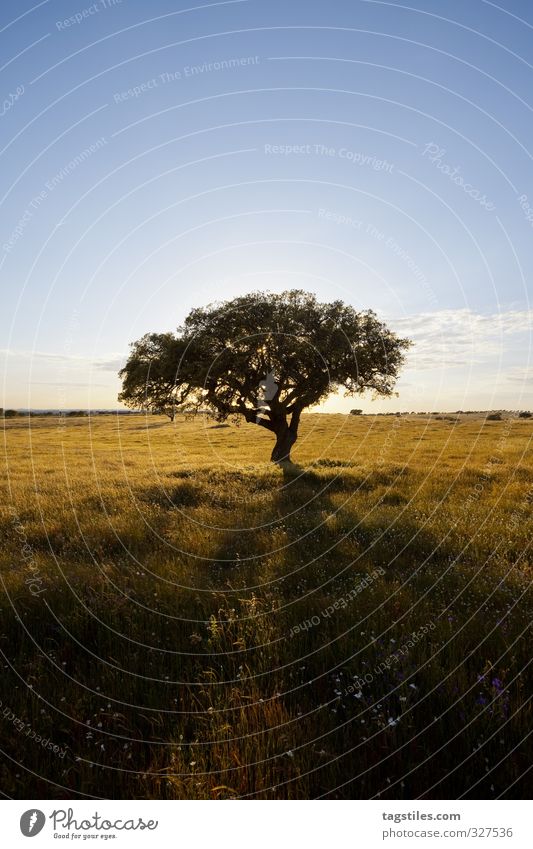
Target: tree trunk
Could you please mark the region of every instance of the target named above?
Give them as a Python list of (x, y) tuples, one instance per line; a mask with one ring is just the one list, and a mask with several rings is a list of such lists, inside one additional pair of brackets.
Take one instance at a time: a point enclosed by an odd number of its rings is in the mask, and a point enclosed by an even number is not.
[(284, 426), (275, 432), (276, 434), (276, 442), (271, 455), (271, 461), (275, 463), (291, 463), (290, 451), (297, 438), (293, 430), (285, 423)]

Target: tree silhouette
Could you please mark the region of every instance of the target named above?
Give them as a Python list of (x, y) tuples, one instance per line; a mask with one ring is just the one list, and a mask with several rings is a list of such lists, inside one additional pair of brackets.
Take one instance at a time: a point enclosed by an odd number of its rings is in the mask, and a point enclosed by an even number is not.
[(392, 392), (410, 340), (398, 338), (371, 310), (360, 312), (340, 301), (320, 304), (314, 295), (298, 290), (278, 294), (253, 293), (191, 311), (176, 334), (149, 334), (133, 344), (127, 363), (120, 373), (124, 385), (119, 400), (129, 406), (166, 410), (179, 405), (184, 409), (209, 409), (220, 422), (235, 417), (264, 428), (276, 435), (271, 458), (275, 462), (290, 462), (290, 451), (296, 440), (302, 412), (340, 390), (351, 396), (370, 390), (376, 395), (389, 396)]

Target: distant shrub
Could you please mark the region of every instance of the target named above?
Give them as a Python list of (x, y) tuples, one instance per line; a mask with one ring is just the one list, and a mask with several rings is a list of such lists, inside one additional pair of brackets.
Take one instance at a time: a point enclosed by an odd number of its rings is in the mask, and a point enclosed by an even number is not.
[(16, 417), (19, 415), (18, 411), (12, 409), (8, 409), (4, 411), (4, 417), (7, 418), (11, 418)]
[(350, 410), (350, 415), (362, 415), (363, 411), (362, 409), (354, 409)]
[(492, 412), (494, 413), (489, 413), (486, 417), (487, 422), (488, 421), (502, 421), (502, 414), (499, 412)]
[(529, 411), (523, 411), (519, 413), (519, 418), (523, 418), (527, 419), (531, 418), (533, 414)]

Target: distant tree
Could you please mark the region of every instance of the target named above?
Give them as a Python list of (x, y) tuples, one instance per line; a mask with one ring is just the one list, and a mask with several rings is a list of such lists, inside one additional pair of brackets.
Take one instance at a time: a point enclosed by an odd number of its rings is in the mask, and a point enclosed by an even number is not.
[(6, 409), (4, 413), (4, 418), (11, 418), (16, 417), (20, 414), (17, 410), (11, 409)]
[(519, 418), (523, 418), (528, 419), (532, 417), (532, 413), (529, 411), (521, 411), (519, 414)]
[(354, 409), (350, 410), (350, 415), (362, 415), (363, 411), (362, 409)]
[(191, 311), (176, 334), (149, 334), (133, 344), (129, 359), (120, 373), (124, 387), (118, 399), (127, 405), (161, 408), (163, 398), (167, 407), (173, 400), (185, 409), (210, 410), (220, 423), (230, 418), (243, 419), (273, 433), (276, 441), (270, 458), (274, 462), (290, 462), (290, 452), (297, 438), (301, 414), (306, 409), (319, 403), (340, 389), (352, 396), (369, 390), (380, 396), (390, 396), (410, 342), (395, 335), (370, 311), (358, 312), (342, 302), (319, 303), (314, 295), (295, 290), (278, 294), (254, 293)]
[(501, 412), (494, 412), (487, 414), (486, 419), (488, 421), (500, 421), (502, 420), (502, 416)]

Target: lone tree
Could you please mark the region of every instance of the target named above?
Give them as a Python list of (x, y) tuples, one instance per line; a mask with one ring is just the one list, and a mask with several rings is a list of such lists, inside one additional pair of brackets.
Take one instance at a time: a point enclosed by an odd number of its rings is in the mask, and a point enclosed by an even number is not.
[(280, 294), (254, 293), (191, 311), (176, 334), (149, 334), (133, 344), (129, 359), (120, 373), (124, 387), (118, 399), (128, 406), (161, 409), (178, 404), (184, 409), (209, 409), (219, 422), (231, 418), (241, 419), (272, 432), (276, 439), (271, 458), (273, 462), (290, 462), (290, 452), (297, 438), (301, 414), (307, 408), (323, 401), (331, 394), (343, 389), (350, 397), (371, 390), (375, 395), (390, 396), (410, 342), (397, 336), (370, 311), (358, 312), (342, 302), (319, 303), (314, 295), (293, 289)]

